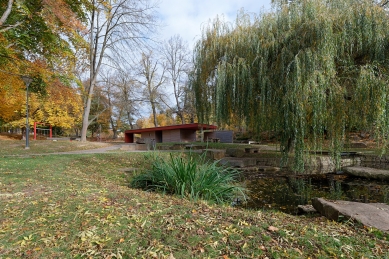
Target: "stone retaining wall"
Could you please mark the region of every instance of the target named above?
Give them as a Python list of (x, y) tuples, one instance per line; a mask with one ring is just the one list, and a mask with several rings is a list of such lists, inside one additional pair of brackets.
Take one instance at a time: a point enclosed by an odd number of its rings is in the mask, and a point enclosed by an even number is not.
[[(303, 173), (310, 174), (322, 174), (329, 173), (337, 171), (336, 170), (335, 164), (332, 158), (328, 156), (319, 156), (315, 157), (311, 157), (306, 159), (305, 164), (305, 172)], [(281, 157), (275, 158), (257, 158), (257, 166), (267, 166), (280, 167), (281, 163)], [(361, 157), (346, 157), (341, 159), (341, 167), (356, 165), (361, 165)], [(293, 159), (289, 158), (288, 167), (290, 168), (292, 164), (292, 160)], [(389, 165), (389, 159), (388, 161), (388, 167)]]
[(371, 167), (379, 169), (389, 169), (389, 156), (382, 156), (371, 154), (366, 154), (360, 157), (361, 161), (360, 165), (364, 167)]

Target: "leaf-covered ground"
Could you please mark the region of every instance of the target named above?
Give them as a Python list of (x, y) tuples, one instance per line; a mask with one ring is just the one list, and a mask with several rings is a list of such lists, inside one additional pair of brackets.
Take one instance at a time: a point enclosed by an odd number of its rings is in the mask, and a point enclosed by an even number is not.
[(25, 150), (26, 142), (27, 141), (18, 139), (12, 138), (12, 135), (4, 134), (0, 136), (0, 156), (21, 156), (35, 154), (53, 153), (58, 152), (63, 152), (81, 150), (86, 150), (99, 148), (104, 147), (111, 145), (110, 143), (90, 142), (69, 141), (69, 140), (60, 141), (40, 140), (34, 140), (30, 139), (29, 144), (30, 149)]
[(120, 169), (127, 168), (141, 168), (148, 163), (140, 153), (122, 153), (113, 154), (57, 155), (0, 158), (0, 258), (184, 258), (389, 258), (388, 237), (381, 233), (351, 222), (341, 223), (332, 222), (320, 217), (309, 218), (293, 216), (277, 212), (261, 211), (251, 211), (225, 206), (209, 205), (204, 202), (193, 202), (178, 198), (155, 193), (150, 193), (128, 188), (126, 182), (127, 175)]

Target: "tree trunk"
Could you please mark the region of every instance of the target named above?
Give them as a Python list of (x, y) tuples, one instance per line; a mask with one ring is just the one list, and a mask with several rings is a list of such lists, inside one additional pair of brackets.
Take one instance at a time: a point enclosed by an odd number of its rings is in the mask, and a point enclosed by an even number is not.
[(156, 110), (156, 106), (155, 106), (154, 102), (151, 102), (152, 106), (152, 111), (153, 115), (154, 125), (156, 127), (158, 127), (157, 116)]
[[(87, 99), (86, 104), (86, 105), (84, 108), (82, 124), (81, 135), (81, 141), (86, 141), (87, 130), (89, 125), (89, 117), (91, 105), (91, 101), (92, 97), (91, 98), (90, 93), (92, 93), (93, 89), (93, 84), (90, 85), (90, 90), (89, 90)], [(92, 92), (91, 90), (92, 88)]]
[(115, 127), (114, 122), (114, 121), (111, 116), (110, 121), (113, 133), (113, 139), (117, 139), (117, 127)]
[[(84, 108), (82, 120), (81, 138), (80, 141), (85, 143), (86, 139), (87, 131), (89, 124), (89, 117), (91, 106), (91, 102), (96, 78), (96, 53), (95, 48), (94, 29), (95, 11), (92, 11), (91, 23), (90, 30), (90, 43), (89, 41), (90, 47), (89, 59), (90, 65), (90, 76), (88, 93), (86, 103), (84, 103)], [(95, 1), (93, 0), (93, 6), (95, 5)]]
[(134, 127), (132, 123), (132, 120), (130, 112), (127, 112), (127, 117), (130, 127), (130, 129), (134, 129)]

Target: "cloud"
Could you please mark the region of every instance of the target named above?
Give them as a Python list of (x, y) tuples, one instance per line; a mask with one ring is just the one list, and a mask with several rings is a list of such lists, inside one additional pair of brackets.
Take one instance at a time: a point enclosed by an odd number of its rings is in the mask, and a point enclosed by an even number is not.
[(259, 13), (263, 8), (270, 9), (270, 0), (259, 0), (255, 1), (251, 0), (242, 0), (238, 1), (234, 0), (182, 0), (162, 0), (159, 5), (159, 13), (164, 25), (160, 36), (166, 40), (175, 35), (178, 34), (192, 47), (196, 41), (200, 39), (201, 35), (201, 28), (218, 16), (224, 16), (225, 21), (234, 21), (238, 12), (242, 8), (248, 12)]

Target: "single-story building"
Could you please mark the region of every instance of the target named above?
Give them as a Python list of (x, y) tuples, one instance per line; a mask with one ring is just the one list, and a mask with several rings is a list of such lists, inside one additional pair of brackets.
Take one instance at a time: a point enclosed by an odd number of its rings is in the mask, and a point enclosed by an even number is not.
[(191, 124), (184, 124), (167, 126), (141, 129), (127, 130), (125, 132), (125, 143), (134, 143), (135, 139), (134, 134), (140, 134), (141, 136), (140, 138), (147, 142), (150, 140), (154, 139), (156, 143), (177, 142), (196, 142), (196, 132), (200, 130), (216, 130), (217, 126), (205, 124), (193, 123)]
[(212, 141), (217, 140), (217, 142), (226, 143), (233, 143), (233, 135), (234, 135), (232, 130), (222, 130), (218, 131), (212, 130), (214, 131), (205, 131), (204, 134), (203, 139), (204, 137), (204, 141)]

